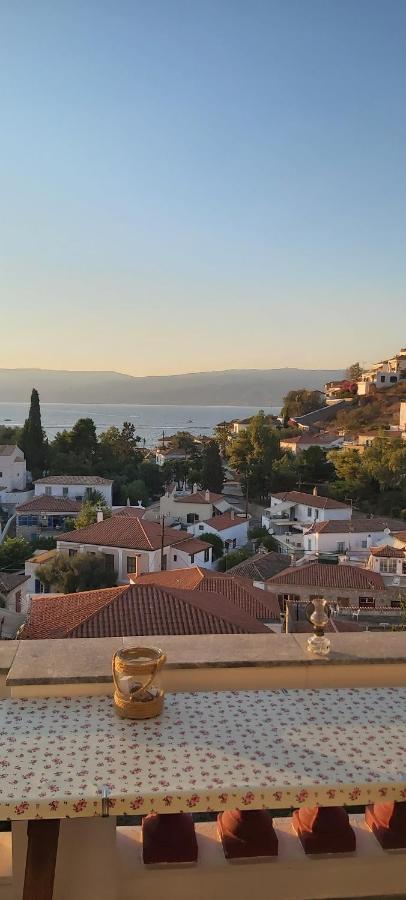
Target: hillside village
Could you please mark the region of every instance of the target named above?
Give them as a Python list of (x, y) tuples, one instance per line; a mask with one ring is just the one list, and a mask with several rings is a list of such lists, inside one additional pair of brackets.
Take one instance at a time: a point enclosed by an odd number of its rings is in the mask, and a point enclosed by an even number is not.
[[(26, 639), (67, 636), (181, 633), (307, 629), (303, 602), (321, 594), (335, 611), (329, 625), (335, 629), (403, 627), (403, 610), (406, 605), (406, 349), (391, 358), (375, 364), (365, 373), (355, 363), (347, 379), (326, 384), (324, 392), (308, 391), (289, 392), (279, 417), (259, 413), (249, 419), (219, 423), (212, 437), (196, 437), (186, 432), (162, 436), (156, 448), (142, 447), (132, 425), (97, 436), (91, 420), (79, 420), (71, 432), (61, 432), (49, 445), (42, 430), (38, 394), (34, 389), (29, 417), (20, 435), (1, 427), (9, 442), (0, 444), (0, 574), (1, 638), (20, 636)], [(127, 609), (125, 615), (114, 614), (116, 607)]]

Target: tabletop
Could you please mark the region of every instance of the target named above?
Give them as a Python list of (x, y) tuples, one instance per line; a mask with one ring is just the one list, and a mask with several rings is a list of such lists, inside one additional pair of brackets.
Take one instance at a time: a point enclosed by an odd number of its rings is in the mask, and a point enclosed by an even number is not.
[(361, 804), (377, 800), (406, 800), (406, 688), (295, 690), (178, 693), (166, 695), (164, 710), (159, 718), (141, 721), (119, 719), (109, 696), (0, 701), (0, 819), (58, 818), (102, 815), (102, 789), (107, 790), (111, 815), (188, 811), (204, 812), (232, 808), (284, 808), (317, 805)]

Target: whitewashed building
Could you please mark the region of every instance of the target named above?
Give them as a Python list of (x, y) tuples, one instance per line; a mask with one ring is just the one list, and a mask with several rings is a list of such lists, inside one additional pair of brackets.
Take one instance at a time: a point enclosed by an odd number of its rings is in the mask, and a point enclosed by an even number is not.
[(112, 488), (113, 484), (112, 480), (98, 476), (86, 475), (50, 475), (40, 479), (35, 482), (35, 497), (44, 495), (78, 501), (82, 503), (94, 492), (101, 494), (106, 502), (107, 506), (112, 507)]
[[(376, 517), (362, 517), (347, 521), (323, 521), (314, 523), (303, 535), (305, 556), (335, 555), (340, 556), (345, 555), (351, 560), (367, 560), (370, 555), (371, 548), (384, 541), (389, 534), (393, 523), (389, 520)], [(397, 523), (393, 527), (400, 527), (401, 523)]]
[(8, 512), (13, 513), (15, 509), (16, 505), (30, 499), (33, 495), (33, 491), (27, 488), (27, 479), (26, 462), (23, 451), (16, 445), (0, 445), (0, 505), (5, 508)]
[(57, 544), (57, 549), (71, 556), (78, 552), (102, 554), (107, 569), (116, 572), (118, 583), (127, 583), (129, 574), (141, 574), (198, 565), (210, 568), (212, 564), (212, 546), (184, 531), (172, 528), (134, 516), (116, 515), (86, 527), (60, 535)]
[(178, 491), (174, 488), (168, 491), (160, 499), (160, 518), (164, 517), (168, 524), (175, 524), (190, 525), (196, 522), (206, 521), (216, 515), (229, 511), (233, 507), (223, 494), (214, 493), (208, 490), (199, 490), (195, 484), (192, 492)]
[(373, 571), (379, 573), (387, 586), (406, 588), (406, 548), (397, 548), (387, 543), (377, 547), (371, 547), (368, 563), (368, 568)]
[(350, 506), (339, 501), (313, 493), (309, 494), (299, 491), (288, 491), (284, 492), (271, 494), (270, 506), (264, 510), (262, 517), (262, 525), (270, 530), (283, 532), (287, 522), (294, 522), (304, 527), (318, 521), (323, 522), (333, 520), (347, 521), (351, 519), (352, 511)]
[(245, 546), (248, 541), (249, 518), (242, 516), (236, 515), (234, 510), (230, 510), (230, 512), (215, 516), (203, 522), (197, 522), (188, 526), (188, 531), (197, 537), (204, 533), (209, 533), (217, 536), (222, 540), (227, 551)]

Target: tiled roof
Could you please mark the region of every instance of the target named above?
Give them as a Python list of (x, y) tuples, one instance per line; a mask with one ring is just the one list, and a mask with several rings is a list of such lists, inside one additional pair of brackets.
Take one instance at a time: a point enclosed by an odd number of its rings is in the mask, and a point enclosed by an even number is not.
[(17, 445), (0, 445), (0, 456), (9, 456), (13, 454), (16, 449), (18, 449)]
[(292, 437), (281, 438), (281, 445), (288, 443), (298, 445), (304, 444), (306, 445), (310, 444), (323, 446), (335, 442), (341, 438), (338, 434), (329, 433), (331, 434), (311, 435), (303, 435)]
[(72, 513), (79, 512), (82, 508), (82, 502), (60, 497), (48, 496), (44, 494), (36, 497), (22, 504), (16, 508), (17, 514), (29, 512), (60, 513)]
[(386, 545), (381, 547), (371, 547), (370, 552), (374, 557), (383, 558), (396, 558), (405, 559), (405, 550), (400, 548), (396, 548), (392, 546)]
[(393, 520), (376, 517), (366, 518), (359, 517), (344, 521), (338, 520), (328, 520), (324, 522), (315, 522), (306, 532), (306, 534), (319, 533), (338, 533), (349, 534), (353, 533), (364, 534), (369, 534), (375, 532), (384, 532), (385, 529), (394, 530), (392, 526)]
[(209, 542), (203, 541), (198, 538), (189, 537), (191, 538), (188, 540), (183, 539), (177, 544), (172, 545), (177, 548), (178, 546), (181, 551), (191, 555), (198, 553), (210, 548), (212, 546)]
[(348, 504), (320, 495), (309, 494), (305, 492), (295, 491), (287, 491), (289, 492), (276, 493), (272, 493), (271, 496), (277, 498), (282, 501), (287, 501), (297, 504), (301, 504), (320, 509), (349, 509)]
[(301, 566), (291, 567), (267, 580), (267, 584), (274, 588), (278, 585), (291, 585), (338, 589), (367, 590), (385, 590), (385, 584), (380, 574), (351, 565), (343, 564), (336, 565), (313, 562)]
[(134, 584), (154, 584), (168, 588), (213, 592), (221, 595), (236, 606), (242, 609), (251, 616), (262, 621), (280, 621), (280, 609), (276, 595), (253, 586), (252, 582), (247, 578), (237, 577), (196, 566), (190, 568), (146, 574), (136, 578), (132, 575), (131, 579)]
[(30, 578), (24, 572), (16, 573), (12, 573), (0, 572), (0, 593), (8, 593), (27, 581)]
[(181, 503), (204, 504), (212, 504), (218, 502), (222, 500), (228, 502), (226, 497), (221, 494), (217, 494), (209, 491), (206, 498), (206, 491), (200, 490), (196, 492), (191, 494), (187, 494), (178, 497), (174, 497), (175, 502)]
[(141, 506), (125, 506), (121, 508), (113, 510), (112, 513), (113, 516), (124, 516), (131, 517), (142, 518), (145, 512), (145, 508)]
[(131, 636), (139, 635), (267, 633), (269, 629), (218, 594), (165, 589), (153, 584), (144, 584), (59, 596), (47, 600), (43, 597), (33, 598), (26, 629), (26, 637), (33, 638)]
[(393, 529), (394, 536), (399, 540), (406, 543), (406, 530), (399, 530)]
[(50, 475), (36, 480), (35, 484), (56, 485), (60, 484), (63, 485), (82, 485), (86, 486), (101, 485), (111, 485), (113, 481), (100, 476), (88, 475)]
[[(161, 524), (129, 516), (113, 516), (102, 521), (74, 531), (58, 535), (58, 541), (80, 544), (86, 544), (115, 547), (127, 549), (150, 551), (160, 549), (162, 538)], [(164, 546), (170, 546), (184, 540), (190, 540), (190, 534), (165, 526), (164, 535)]]
[(99, 610), (122, 592), (127, 590), (127, 585), (110, 588), (49, 597), (45, 594), (33, 597), (26, 625), (26, 636), (32, 639), (59, 638), (67, 636), (72, 629), (77, 626), (84, 620)]
[(273, 551), (267, 553), (260, 553), (245, 560), (228, 570), (229, 575), (246, 577), (255, 580), (265, 580), (269, 578), (290, 566), (291, 560), (290, 556)]
[(207, 524), (218, 531), (222, 531), (239, 525), (243, 525), (247, 526), (249, 520), (244, 518), (235, 516), (233, 517), (228, 513), (225, 513), (212, 517), (203, 523), (206, 527)]

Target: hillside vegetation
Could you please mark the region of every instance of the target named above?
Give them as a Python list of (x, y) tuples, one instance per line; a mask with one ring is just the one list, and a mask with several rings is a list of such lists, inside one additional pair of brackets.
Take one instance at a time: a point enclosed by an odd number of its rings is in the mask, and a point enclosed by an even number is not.
[(329, 422), (329, 430), (343, 429), (347, 432), (377, 430), (392, 425), (399, 425), (400, 400), (406, 401), (406, 380), (398, 385), (379, 391), (367, 397), (357, 397), (345, 410), (341, 409)]

